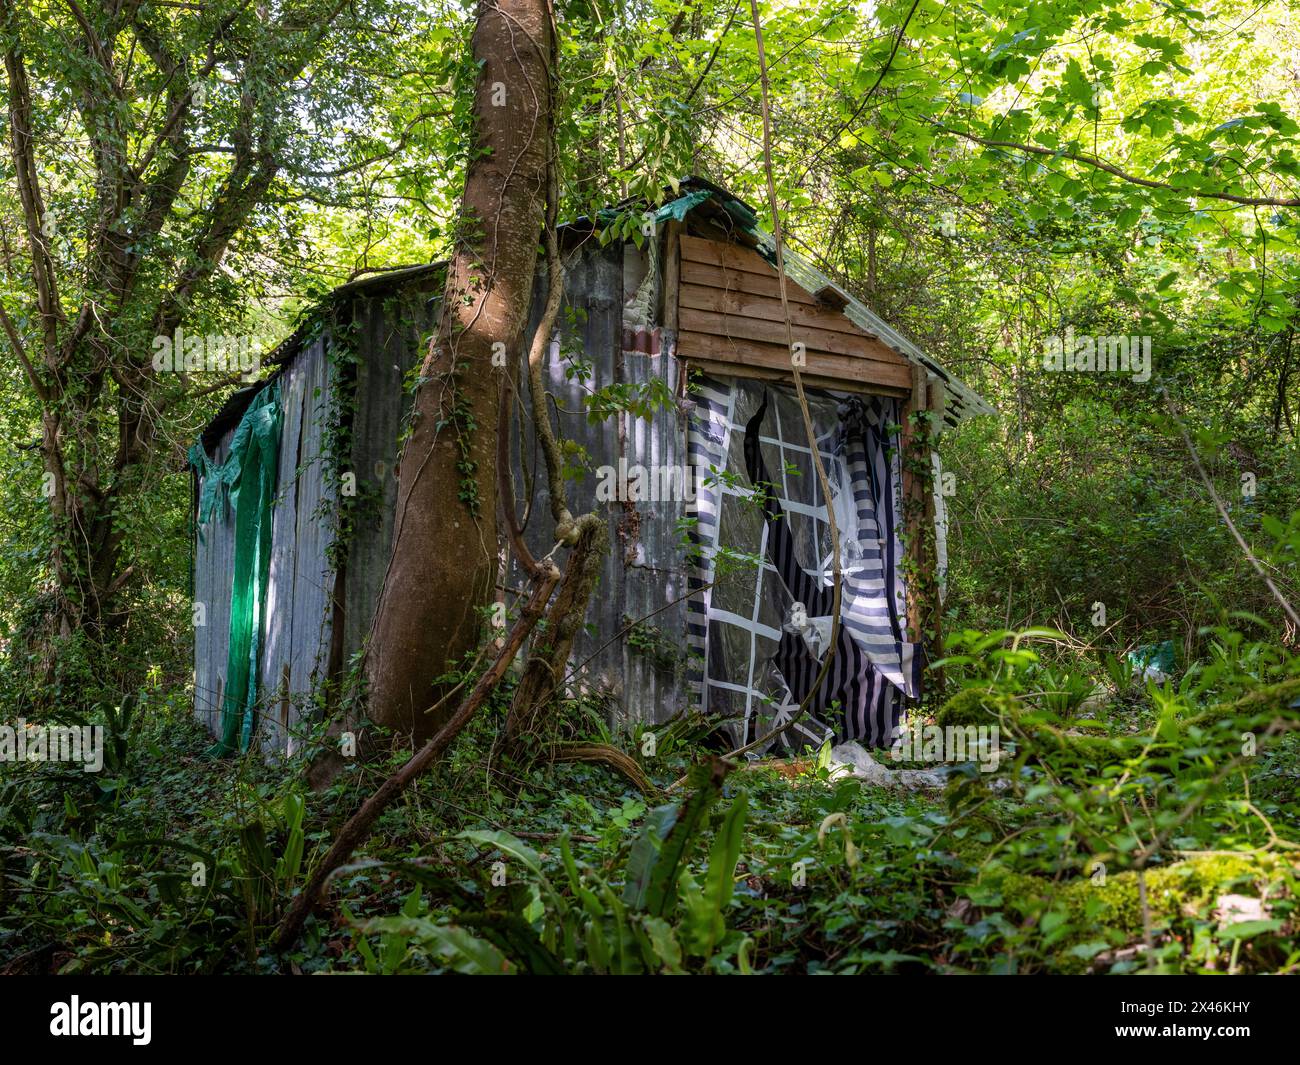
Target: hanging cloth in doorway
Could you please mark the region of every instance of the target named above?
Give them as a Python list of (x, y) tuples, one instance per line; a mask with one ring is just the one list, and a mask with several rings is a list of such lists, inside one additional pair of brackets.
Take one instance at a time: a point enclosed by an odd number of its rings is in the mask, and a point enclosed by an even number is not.
[[(882, 458), (887, 444), (883, 438), (873, 440), (859, 400), (851, 399), (840, 407), (840, 435), (845, 453), (860, 453), (866, 477), (841, 484), (827, 507), (835, 511), (845, 568), (836, 647), (828, 672), (807, 706), (812, 716), (830, 724), (838, 740), (856, 739), (875, 747), (890, 747), (897, 733), (905, 695), (918, 695), (921, 661), (905, 638), (895, 606), (897, 601), (892, 496), (887, 465), (870, 457)], [(755, 488), (763, 488), (762, 505), (768, 531), (766, 546), (768, 559), (797, 608), (783, 627), (773, 661), (787, 687), (794, 706), (804, 703), (820, 675), (830, 635), (834, 596), (831, 585), (813, 576), (798, 556), (787, 518), (761, 454), (760, 439), (769, 398), (765, 389), (759, 408), (746, 425), (743, 448), (748, 477)], [(869, 507), (880, 521), (871, 528), (885, 545), (882, 572), (885, 585), (882, 597), (868, 598), (863, 582), (851, 575), (851, 553), (857, 548), (862, 507)], [(861, 633), (867, 606), (882, 598), (887, 607), (894, 645), (878, 666)], [(820, 568), (830, 570), (828, 559)]]
[(202, 482), (198, 513), (199, 532), (218, 504), (234, 508), (235, 539), (226, 681), (222, 700), (220, 737), (206, 753), (213, 758), (247, 750), (255, 730), (259, 655), (265, 629), (265, 612), (272, 537), (272, 512), (276, 486), (282, 413), (278, 382), (271, 382), (255, 396), (233, 433), (227, 458), (221, 464), (210, 461), (200, 440), (190, 450), (189, 457)]

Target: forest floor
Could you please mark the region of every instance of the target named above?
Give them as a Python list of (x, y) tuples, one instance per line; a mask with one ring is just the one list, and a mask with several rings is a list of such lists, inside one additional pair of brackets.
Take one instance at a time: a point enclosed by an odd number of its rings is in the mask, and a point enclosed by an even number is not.
[[(942, 766), (945, 786), (910, 790), (844, 776), (825, 749), (791, 760), (759, 760), (728, 772), (698, 743), (670, 739), (642, 766), (661, 789), (698, 764), (690, 783), (670, 796), (644, 796), (606, 766), (542, 765), (519, 774), (486, 771), (502, 708), (489, 708), (440, 765), (383, 815), (370, 841), (331, 882), (328, 902), (290, 954), (277, 957), (268, 946), (277, 918), (346, 815), (399, 763), (356, 766), (327, 793), (306, 793), (292, 764), (204, 758), (206, 739), (178, 698), (157, 701), (130, 740), (130, 756), (116, 773), (93, 775), (53, 764), (6, 766), (0, 793), (0, 967), (8, 971), (176, 972), (677, 971), (752, 972), (1296, 972), (1300, 741), (1294, 731), (1300, 685), (1294, 678), (1207, 693), (1135, 687), (1084, 706), (1034, 706), (1027, 673), (1021, 682), (971, 686), (938, 717), (1001, 722), (1003, 755), (993, 773), (970, 761)], [(936, 767), (878, 760), (886, 773)], [(638, 737), (624, 738), (629, 753), (646, 749)]]

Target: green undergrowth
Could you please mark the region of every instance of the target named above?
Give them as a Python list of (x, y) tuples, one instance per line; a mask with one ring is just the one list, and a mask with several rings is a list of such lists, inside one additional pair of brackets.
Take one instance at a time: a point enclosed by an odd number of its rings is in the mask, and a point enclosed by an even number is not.
[(121, 763), (96, 775), (50, 764), (4, 765), (0, 791), (0, 967), (16, 972), (524, 972), (625, 973), (1291, 972), (1300, 967), (1295, 906), (1300, 839), (1300, 686), (1288, 656), (1216, 634), (1205, 657), (1165, 686), (1108, 680), (1101, 660), (1077, 660), (1089, 683), (1063, 683), (1051, 634), (956, 634), (945, 666), (955, 693), (916, 723), (999, 727), (1001, 756), (993, 773), (964, 762), (948, 764), (945, 788), (913, 791), (836, 776), (823, 750), (791, 762), (724, 767), (698, 740), (709, 730), (695, 723), (657, 732), (658, 744), (602, 733), (599, 714), (574, 705), (561, 710), (582, 731), (623, 745), (661, 789), (689, 772), (687, 783), (673, 793), (645, 796), (605, 765), (563, 764), (497, 774), (486, 770), (504, 708), (504, 695), (487, 708), (442, 763), (382, 816), (371, 838), (329, 885), (329, 907), (311, 919), (295, 950), (279, 958), (268, 949), (273, 927), (349, 813), (398, 762), (352, 766), (327, 793), (305, 792), (296, 763), (203, 759), (204, 735), (189, 719), (183, 697), (153, 698), (137, 713)]

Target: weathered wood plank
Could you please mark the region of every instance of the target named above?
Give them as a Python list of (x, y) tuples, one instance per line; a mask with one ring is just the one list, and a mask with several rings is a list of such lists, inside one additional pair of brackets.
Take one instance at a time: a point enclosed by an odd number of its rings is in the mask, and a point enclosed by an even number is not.
[[(769, 267), (762, 273), (754, 273), (707, 263), (688, 260), (683, 257), (681, 261), (681, 279), (682, 283), (699, 285), (756, 296), (779, 298), (780, 292), (779, 280), (773, 268)], [(787, 279), (787, 301), (811, 308), (820, 307), (812, 295), (792, 280)]]
[[(757, 367), (791, 373), (791, 354), (784, 345), (726, 337), (683, 329), (678, 338), (679, 354), (688, 359), (701, 358), (742, 367)], [(860, 357), (809, 350), (806, 354), (806, 365), (800, 368), (809, 374), (893, 389), (909, 390), (911, 378), (910, 367), (887, 364)], [(732, 373), (744, 374), (742, 369), (731, 369)]]
[[(787, 332), (784, 318), (775, 321), (753, 317), (728, 315), (684, 307), (680, 313), (680, 330), (714, 334), (731, 338), (752, 340), (786, 346)], [(860, 334), (846, 333), (798, 324), (792, 330), (795, 342), (804, 344), (807, 349), (868, 360), (886, 367), (895, 367), (908, 372), (909, 362), (883, 345)]]
[(675, 333), (679, 327), (678, 317), (680, 304), (681, 275), (681, 255), (680, 251), (681, 223), (675, 220), (667, 221), (664, 242), (664, 250), (661, 321), (664, 330)]
[[(758, 295), (707, 283), (692, 282), (681, 285), (679, 304), (682, 308), (715, 313), (734, 317), (753, 318), (784, 323), (785, 319), (779, 296)], [(791, 317), (796, 327), (802, 326), (863, 337), (865, 333), (842, 314), (822, 307), (790, 301)]]
[(682, 258), (688, 261), (729, 268), (757, 274), (775, 274), (775, 268), (756, 252), (738, 245), (684, 235), (681, 239)]
[[(789, 369), (773, 369), (751, 363), (741, 363), (705, 358), (681, 352), (682, 357), (689, 367), (716, 377), (736, 377), (785, 382), (793, 380)], [(908, 390), (896, 387), (846, 380), (841, 377), (805, 372), (801, 375), (805, 387), (872, 395), (880, 395), (903, 398), (909, 394)]]

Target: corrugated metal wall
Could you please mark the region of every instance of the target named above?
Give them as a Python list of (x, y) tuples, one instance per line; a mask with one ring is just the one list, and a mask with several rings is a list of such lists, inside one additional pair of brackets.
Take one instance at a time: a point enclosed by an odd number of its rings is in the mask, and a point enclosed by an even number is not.
[(264, 719), (261, 734), (264, 747), (294, 753), (302, 731), (304, 712), (316, 684), (325, 674), (331, 631), (334, 579), (327, 560), (327, 549), (334, 536), (330, 517), (335, 489), (323, 476), (331, 367), (327, 352), (330, 337), (323, 335), (308, 343), (281, 375), (283, 421), (275, 511), (273, 516), (271, 572), (267, 596), (267, 629), (260, 671), (260, 690)]
[[(680, 499), (633, 503), (635, 535), (616, 545), (611, 564), (622, 569), (622, 612), (629, 621), (644, 619), (633, 638), (619, 641), (625, 681), (624, 707), (629, 721), (663, 722), (688, 705), (686, 619), (687, 568), (684, 561), (684, 541), (680, 523), (686, 514), (686, 503)], [(685, 414), (673, 410), (658, 412), (652, 422), (622, 415), (625, 428), (623, 453), (629, 464), (656, 469), (681, 469), (687, 465)], [(678, 361), (670, 354), (650, 355), (624, 350), (619, 361), (624, 381), (640, 384), (658, 376), (672, 395), (678, 379)]]
[[(300, 719), (318, 680), (323, 676), (331, 637), (333, 578), (325, 556), (332, 537), (331, 503), (321, 501), (333, 491), (321, 478), (330, 370), (325, 336), (307, 343), (279, 377), (283, 410), (267, 599), (267, 616), (258, 677), (260, 740), (264, 749), (294, 753), (301, 730)], [(207, 625), (196, 629), (195, 704), (197, 716), (215, 734), (219, 729), (218, 691), (223, 689), (227, 662), (232, 577), (234, 570), (234, 514), (221, 506), (200, 529), (196, 552), (195, 599), (206, 604)], [(223, 437), (215, 458), (223, 461), (234, 432), (233, 428)]]
[[(215, 736), (219, 728), (221, 698), (224, 691), (228, 653), (231, 600), (231, 578), (234, 568), (234, 513), (219, 505), (213, 511), (209, 521), (198, 528), (195, 545), (194, 601), (195, 678), (194, 705), (197, 718)], [(228, 455), (229, 433), (218, 446), (214, 459), (223, 462)]]
[[(310, 706), (329, 670), (343, 669), (364, 641), (388, 558), (396, 493), (395, 465), (400, 427), (411, 402), (403, 378), (419, 359), (435, 313), (425, 286), (412, 285), (395, 293), (359, 294), (351, 301), (352, 326), (308, 340), (288, 360), (279, 376), (283, 415), (267, 606), (267, 624), (259, 673), (260, 714), (259, 735), (264, 748), (293, 754), (310, 714)], [(196, 549), (195, 600), (205, 603), (205, 625), (195, 631), (195, 711), (214, 734), (219, 724), (218, 690), (226, 669), (234, 534), (233, 514), (219, 513), (203, 526)], [(343, 370), (343, 388), (356, 396), (343, 402), (352, 421), (351, 460), (331, 475), (325, 466), (334, 365), (326, 348), (337, 340), (339, 350), (355, 353), (355, 372)], [(356, 474), (354, 529), (343, 572), (341, 640), (334, 639), (336, 575), (330, 558), (343, 474)], [(217, 458), (224, 458), (233, 429), (221, 441)]]
[[(341, 637), (335, 640), (335, 579), (328, 559), (340, 486), (325, 476), (324, 461), (332, 367), (325, 336), (306, 342), (280, 375), (284, 412), (268, 603), (268, 626), (260, 673), (263, 747), (293, 753), (312, 694), (329, 669), (343, 668), (364, 643), (388, 562), (395, 506), (398, 441), (411, 401), (404, 383), (435, 323), (436, 307), (427, 281), (398, 290), (352, 297), (353, 327), (339, 338), (356, 352), (351, 471), (356, 474), (358, 497), (343, 575)], [(663, 721), (684, 706), (685, 603), (662, 609), (687, 590), (677, 523), (686, 510), (683, 502), (596, 503), (597, 469), (604, 465), (682, 466), (686, 463), (684, 415), (674, 409), (656, 415), (653, 424), (621, 415), (592, 423), (586, 414), (591, 391), (613, 384), (643, 384), (656, 376), (675, 389), (679, 369), (673, 357), (624, 350), (624, 247), (589, 244), (566, 263), (566, 305), (547, 371), (547, 384), (562, 435), (584, 450), (588, 468), (568, 489), (574, 514), (600, 507), (609, 516), (612, 550), (574, 655), (573, 690), (608, 693), (615, 723)], [(196, 599), (207, 603), (207, 624), (196, 632), (196, 714), (215, 730), (217, 689), (225, 670), (233, 551), (233, 520), (221, 514), (204, 526), (196, 554)], [(524, 534), (535, 553), (546, 554), (554, 547), (545, 478), (526, 409), (524, 449), (514, 441), (516, 491), (522, 510), (526, 483), (535, 485)], [(614, 638), (624, 627), (651, 614), (632, 641)], [(577, 360), (591, 366), (588, 379), (572, 371)], [(538, 279), (533, 308), (540, 308), (545, 277)]]
[[(617, 453), (617, 427), (612, 420), (591, 424), (586, 414), (588, 393), (615, 383), (622, 324), (622, 252), (619, 246), (600, 248), (592, 242), (576, 255), (565, 255), (565, 298), (560, 314), (558, 338), (553, 338), (544, 379), (556, 417), (559, 435), (583, 450), (594, 467)], [(587, 615), (587, 629), (575, 642), (574, 665), (592, 659), (574, 679), (574, 689), (623, 695), (624, 684), (621, 651), (617, 643), (601, 648), (622, 626), (621, 569), (607, 564)], [(553, 527), (544, 461), (535, 441), (528, 387), (522, 384), (514, 448), (516, 509), (525, 519), (525, 541), (538, 559), (553, 550)], [(597, 478), (590, 471), (567, 485), (568, 507), (575, 516), (596, 509)], [(529, 335), (535, 332), (548, 283), (544, 274), (535, 281)], [(617, 553), (618, 513), (602, 505), (608, 516), (611, 542)], [(525, 445), (518, 447), (518, 422), (523, 424)], [(576, 371), (580, 363), (590, 367), (589, 378)], [(509, 583), (517, 589), (521, 582), (516, 574)]]
[[(685, 602), (663, 609), (687, 591), (678, 524), (686, 509), (683, 501), (596, 502), (600, 466), (617, 467), (621, 457), (629, 467), (685, 466), (685, 417), (675, 410), (657, 412), (652, 422), (622, 414), (593, 422), (587, 417), (591, 393), (611, 385), (643, 385), (654, 377), (663, 380), (670, 395), (676, 387), (679, 367), (671, 355), (624, 351), (625, 258), (645, 258), (634, 246), (611, 245), (601, 248), (590, 242), (573, 258), (566, 257), (565, 296), (558, 341), (553, 342), (546, 381), (561, 436), (581, 450), (583, 471), (567, 488), (569, 509), (576, 515), (594, 509), (607, 514), (612, 548), (587, 615), (587, 627), (575, 642), (571, 690), (608, 695), (614, 725), (664, 721), (685, 706)], [(531, 407), (522, 415), (529, 442), (521, 454), (516, 437), (514, 450), (516, 493), (522, 510), (528, 483), (536, 483), (525, 531), (530, 550), (538, 557), (552, 551), (552, 526), (542, 458), (531, 441)], [(534, 289), (534, 329), (544, 297), (546, 278), (540, 277)], [(615, 637), (634, 622), (635, 634), (632, 639)], [(590, 367), (589, 378), (575, 371), (579, 360)], [(628, 275), (638, 279), (644, 272), (644, 261)]]
[(360, 504), (356, 507), (355, 530), (348, 547), (344, 578), (343, 669), (354, 654), (361, 649), (370, 630), (374, 609), (389, 561), (396, 504), (398, 441), (413, 398), (404, 385), (407, 373), (423, 359), (425, 341), (434, 328), (437, 302), (425, 288), (407, 288), (386, 296), (361, 298), (354, 306), (355, 340), (360, 358), (356, 368), (355, 403), (352, 444), (353, 467), (357, 476)]

